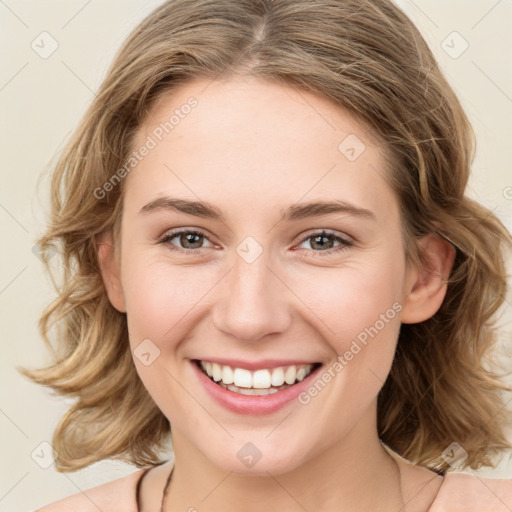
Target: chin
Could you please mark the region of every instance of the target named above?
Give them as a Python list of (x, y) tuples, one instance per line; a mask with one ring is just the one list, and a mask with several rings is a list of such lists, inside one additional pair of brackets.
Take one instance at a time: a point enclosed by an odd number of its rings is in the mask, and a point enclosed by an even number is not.
[(225, 452), (220, 459), (210, 458), (211, 462), (222, 470), (244, 476), (267, 477), (270, 475), (277, 475), (290, 472), (297, 468), (303, 461), (297, 457), (297, 450), (292, 450), (288, 453), (276, 453), (276, 449), (264, 448), (260, 451), (251, 443), (247, 443), (240, 449), (236, 450), (235, 457), (226, 457)]

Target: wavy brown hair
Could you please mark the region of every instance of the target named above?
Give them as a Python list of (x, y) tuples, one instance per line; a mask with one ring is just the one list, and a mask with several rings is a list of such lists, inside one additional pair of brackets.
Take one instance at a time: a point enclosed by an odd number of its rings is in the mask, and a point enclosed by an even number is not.
[(407, 264), (424, 263), (416, 242), (423, 235), (435, 232), (455, 246), (456, 256), (443, 305), (433, 317), (419, 324), (402, 325), (392, 369), (378, 397), (378, 434), (390, 448), (413, 462), (436, 469), (450, 469), (440, 455), (455, 440), (469, 453), (464, 467), (493, 466), (493, 457), (510, 446), (503, 433), (505, 421), (502, 392), (507, 387), (487, 367), (497, 336), (495, 314), (503, 303), (506, 290), (505, 252), (511, 245), (511, 235), (490, 211), (464, 195), (475, 151), (474, 133), (458, 99), (444, 77), (424, 39), (408, 17), (389, 0), (171, 0), (162, 4), (136, 27), (117, 54), (90, 107), (58, 159), (52, 176), (51, 217), (39, 244), (50, 274), (49, 249), (57, 248), (62, 274), (53, 280), (58, 294), (39, 320), (42, 337), (51, 350), (50, 331), (56, 328), (55, 362), (46, 368), (20, 371), (35, 382), (76, 400), (55, 429), (52, 443), (58, 454), (55, 464), (59, 471), (73, 471), (107, 458), (123, 460), (138, 466), (161, 464), (160, 451), (169, 438), (171, 426), (138, 378), (129, 347), (126, 317), (111, 306), (99, 271), (96, 236), (110, 229), (118, 233), (124, 186), (123, 179), (99, 200), (96, 193), (124, 164), (131, 152), (134, 136), (158, 98), (192, 79), (252, 75), (324, 97), (351, 114), (383, 142), (386, 155), (386, 175), (400, 202)]

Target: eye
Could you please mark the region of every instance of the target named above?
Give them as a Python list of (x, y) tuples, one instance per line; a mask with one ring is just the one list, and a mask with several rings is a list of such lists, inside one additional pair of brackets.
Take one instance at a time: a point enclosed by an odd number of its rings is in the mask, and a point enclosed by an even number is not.
[[(335, 233), (323, 230), (320, 232), (313, 233), (302, 239), (300, 244), (309, 243), (311, 249), (315, 252), (321, 252), (329, 254), (345, 250), (354, 244), (352, 241), (342, 237)], [(338, 246), (334, 246), (335, 242), (339, 244)]]
[[(213, 246), (207, 237), (201, 231), (189, 229), (184, 229), (165, 234), (159, 243), (167, 245), (170, 250), (185, 253), (197, 252), (200, 249)], [(313, 252), (330, 254), (348, 249), (354, 242), (335, 233), (322, 230), (322, 231), (313, 233), (303, 238), (300, 244), (309, 243), (310, 247)], [(205, 247), (203, 245), (206, 240), (210, 245)], [(179, 246), (173, 241), (175, 238)]]
[[(175, 231), (167, 234), (158, 242), (168, 246), (170, 250), (186, 253), (192, 252), (197, 249), (203, 249), (202, 245), (204, 242), (209, 240), (201, 231), (185, 229), (185, 230)], [(178, 246), (172, 242), (175, 238), (181, 246)]]

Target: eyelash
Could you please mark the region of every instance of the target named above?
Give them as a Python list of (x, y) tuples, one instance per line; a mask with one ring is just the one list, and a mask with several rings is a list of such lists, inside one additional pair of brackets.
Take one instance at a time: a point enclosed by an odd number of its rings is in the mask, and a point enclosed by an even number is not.
[[(355, 244), (352, 241), (327, 230), (322, 230), (310, 234), (300, 240), (299, 245), (310, 239), (322, 236), (323, 237), (331, 237), (335, 242), (340, 242), (340, 246), (324, 250), (314, 251), (316, 250), (311, 249), (314, 253), (331, 255), (330, 254), (346, 250)], [(157, 243), (166, 244), (170, 250), (186, 254), (197, 252), (205, 248), (191, 249), (184, 249), (171, 243), (171, 240), (179, 235), (194, 234), (202, 235), (205, 239), (209, 240), (204, 233), (198, 230), (186, 229), (175, 231), (165, 234), (161, 240)]]

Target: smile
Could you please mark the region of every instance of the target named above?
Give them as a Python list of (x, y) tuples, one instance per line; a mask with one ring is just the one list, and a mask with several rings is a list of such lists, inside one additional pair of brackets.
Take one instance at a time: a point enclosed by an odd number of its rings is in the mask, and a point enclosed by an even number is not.
[(253, 371), (243, 368), (238, 368), (213, 362), (200, 360), (196, 362), (201, 371), (212, 381), (218, 385), (235, 393), (246, 395), (267, 395), (279, 392), (290, 387), (306, 378), (311, 372), (321, 365), (321, 363), (281, 366), (273, 368), (264, 369), (260, 369)]

